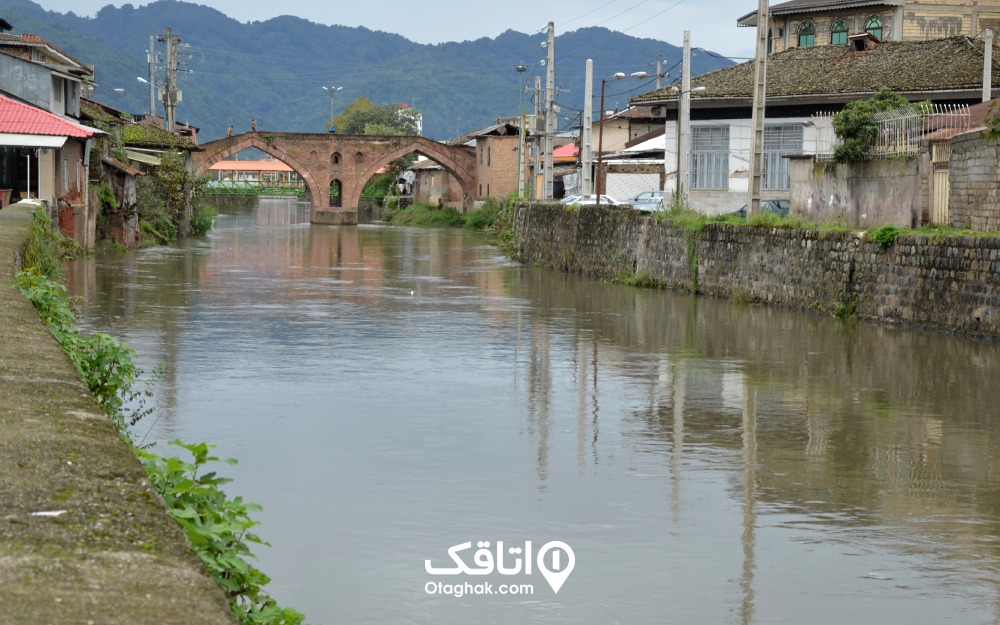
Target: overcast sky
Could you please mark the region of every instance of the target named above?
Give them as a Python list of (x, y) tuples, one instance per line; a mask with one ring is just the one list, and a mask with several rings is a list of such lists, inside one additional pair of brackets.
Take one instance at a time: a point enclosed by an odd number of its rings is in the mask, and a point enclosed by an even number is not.
[[(205, 0), (195, 3), (212, 7), (242, 22), (261, 21), (281, 15), (294, 15), (317, 23), (356, 26), (399, 34), (415, 42), (428, 43), (471, 40), (486, 37), (492, 38), (509, 29), (527, 33), (537, 32), (552, 20), (558, 34), (590, 26), (601, 26), (637, 37), (656, 39), (680, 46), (684, 28), (692, 30), (692, 45), (735, 57), (751, 57), (754, 49), (754, 29), (736, 27), (736, 19), (756, 9), (759, 2), (751, 0), (508, 0), (501, 2), (484, 2), (480, 0), (429, 0), (419, 3), (408, 0), (379, 0), (375, 2), (332, 2), (324, 0)], [(36, 0), (45, 9), (65, 13), (71, 11), (81, 16), (92, 16), (101, 8), (109, 4), (120, 6), (127, 3), (102, 0)], [(132, 1), (133, 6), (145, 5), (146, 1)]]

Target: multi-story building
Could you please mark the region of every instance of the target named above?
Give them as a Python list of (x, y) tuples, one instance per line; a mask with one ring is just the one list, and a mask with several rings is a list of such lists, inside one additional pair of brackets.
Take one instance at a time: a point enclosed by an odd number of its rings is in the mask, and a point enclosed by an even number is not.
[[(962, 35), (976, 37), (987, 29), (1000, 30), (1000, 0), (792, 0), (769, 7), (768, 52), (778, 52), (792, 48), (831, 45), (849, 45), (853, 39), (861, 46), (864, 39), (870, 37), (877, 41), (921, 41)], [(757, 26), (757, 15), (756, 10), (738, 19), (738, 26)]]

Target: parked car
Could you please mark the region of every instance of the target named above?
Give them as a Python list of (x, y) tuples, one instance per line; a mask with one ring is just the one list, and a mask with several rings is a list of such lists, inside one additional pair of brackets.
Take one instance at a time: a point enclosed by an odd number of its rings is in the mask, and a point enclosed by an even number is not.
[[(761, 210), (775, 213), (783, 217), (787, 216), (789, 214), (790, 204), (788, 200), (761, 200)], [(739, 210), (732, 214), (746, 218), (747, 213), (747, 205), (745, 205)]]
[(640, 193), (627, 201), (627, 202), (633, 209), (647, 212), (662, 211), (664, 208), (663, 199), (664, 201), (664, 191), (653, 190)]
[[(583, 195), (571, 195), (560, 200), (560, 203), (564, 205), (592, 205), (597, 203), (595, 195), (581, 196)], [(617, 200), (607, 195), (600, 195), (600, 204), (605, 205), (616, 205), (621, 204)]]

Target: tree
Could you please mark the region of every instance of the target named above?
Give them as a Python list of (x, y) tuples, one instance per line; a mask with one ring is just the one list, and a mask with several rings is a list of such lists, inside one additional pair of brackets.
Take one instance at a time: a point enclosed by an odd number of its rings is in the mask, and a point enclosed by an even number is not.
[(403, 135), (412, 136), (418, 134), (418, 124), (419, 112), (414, 109), (397, 105), (384, 106), (375, 104), (366, 98), (359, 98), (350, 104), (343, 113), (333, 118), (332, 123), (337, 132), (341, 134), (360, 134)]
[(872, 98), (852, 102), (845, 106), (843, 110), (834, 115), (833, 122), (835, 133), (842, 140), (842, 144), (836, 147), (834, 154), (835, 161), (841, 163), (863, 160), (878, 134), (878, 126), (873, 117), (874, 113), (905, 107), (910, 104), (906, 99), (887, 88), (881, 88)]

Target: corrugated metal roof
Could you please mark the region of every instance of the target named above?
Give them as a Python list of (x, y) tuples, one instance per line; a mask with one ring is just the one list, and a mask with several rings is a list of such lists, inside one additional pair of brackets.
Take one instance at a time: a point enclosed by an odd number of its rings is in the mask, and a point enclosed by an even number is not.
[[(884, 42), (862, 52), (854, 52), (849, 46), (823, 46), (796, 48), (770, 55), (767, 62), (767, 98), (872, 94), (884, 87), (899, 93), (920, 96), (922, 92), (974, 90), (981, 89), (984, 48), (983, 41), (965, 36), (927, 41)], [(751, 61), (698, 76), (691, 79), (692, 88), (705, 87), (704, 92), (692, 93), (692, 101), (753, 98), (754, 65)], [(630, 103), (647, 104), (674, 102), (678, 96), (667, 87), (636, 96)], [(993, 59), (993, 85), (1000, 85), (1000, 49), (995, 45)]]
[(0, 133), (60, 136), (79, 138), (90, 138), (95, 132), (47, 111), (0, 95)]

